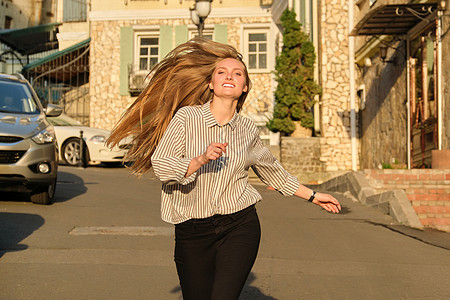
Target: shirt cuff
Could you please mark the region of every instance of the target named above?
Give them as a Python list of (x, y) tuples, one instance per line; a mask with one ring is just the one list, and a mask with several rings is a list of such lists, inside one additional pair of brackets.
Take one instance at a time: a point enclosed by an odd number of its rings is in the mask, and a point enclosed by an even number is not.
[(298, 177), (296, 177), (292, 175), (288, 175), (286, 182), (282, 188), (278, 190), (279, 192), (285, 196), (293, 196), (296, 192), (300, 186), (300, 184), (297, 178)]
[(179, 164), (177, 167), (176, 174), (177, 180), (180, 184), (185, 185), (186, 185), (194, 181), (197, 175), (197, 171), (192, 174), (187, 178), (186, 179), (185, 175), (188, 169), (190, 163), (192, 159), (188, 158), (181, 158)]

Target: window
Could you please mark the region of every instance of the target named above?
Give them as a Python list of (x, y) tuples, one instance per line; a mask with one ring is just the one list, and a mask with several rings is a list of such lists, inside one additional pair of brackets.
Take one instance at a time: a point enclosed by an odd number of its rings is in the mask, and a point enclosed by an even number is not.
[[(205, 28), (202, 33), (202, 37), (207, 39), (209, 40), (213, 40), (214, 30), (214, 29)], [(191, 39), (195, 37), (198, 37), (198, 31), (196, 28), (195, 30), (191, 29), (189, 31), (189, 39)]]
[(63, 5), (63, 21), (66, 22), (83, 22), (87, 21), (87, 5), (86, 0), (64, 0)]
[(250, 69), (267, 69), (267, 33), (250, 33), (248, 39), (249, 40), (248, 45), (248, 60)]
[(144, 70), (149, 71), (158, 63), (159, 57), (159, 37), (155, 36), (139, 36), (138, 41), (138, 60), (139, 70)]
[(133, 95), (136, 95), (143, 91), (143, 90), (150, 79), (149, 73), (158, 63), (161, 50), (160, 49), (160, 44), (159, 31), (155, 30), (148, 31), (142, 31), (134, 32), (134, 53), (133, 58), (128, 65), (128, 85), (127, 92)]
[(255, 29), (251, 30), (244, 30), (244, 53), (247, 66), (250, 72), (268, 72), (270, 68), (268, 59), (269, 57), (269, 49), (268, 45), (269, 41), (269, 29)]

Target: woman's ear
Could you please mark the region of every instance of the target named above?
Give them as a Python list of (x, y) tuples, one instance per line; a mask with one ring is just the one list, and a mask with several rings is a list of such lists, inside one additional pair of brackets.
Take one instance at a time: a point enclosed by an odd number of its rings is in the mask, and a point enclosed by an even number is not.
[(214, 88), (212, 82), (213, 81), (209, 82), (209, 88), (210, 90), (214, 90)]
[(243, 92), (247, 92), (248, 90), (248, 85), (245, 85), (243, 89)]

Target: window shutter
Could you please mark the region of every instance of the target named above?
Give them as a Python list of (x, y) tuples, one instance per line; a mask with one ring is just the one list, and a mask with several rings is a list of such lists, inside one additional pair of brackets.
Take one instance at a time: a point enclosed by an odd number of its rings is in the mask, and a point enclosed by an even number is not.
[(131, 27), (121, 27), (120, 30), (120, 95), (129, 96), (128, 77), (128, 66), (132, 64), (133, 54), (133, 31)]
[(83, 22), (87, 20), (87, 5), (86, 0), (64, 0), (63, 5), (63, 21), (66, 22)]
[(177, 46), (188, 41), (188, 29), (187, 25), (180, 25), (175, 27), (175, 46)]
[(215, 24), (214, 27), (214, 41), (227, 44), (228, 43), (227, 38), (227, 25), (219, 24)]
[(172, 50), (173, 46), (173, 41), (172, 43), (173, 35), (173, 30), (172, 26), (166, 25), (161, 25), (160, 28), (160, 61)]

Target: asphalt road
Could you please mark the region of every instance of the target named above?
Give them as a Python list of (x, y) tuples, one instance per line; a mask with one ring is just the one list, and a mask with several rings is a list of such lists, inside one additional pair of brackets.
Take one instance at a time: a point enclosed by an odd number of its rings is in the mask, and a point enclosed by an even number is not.
[[(49, 206), (34, 205), (18, 194), (0, 194), (0, 299), (12, 300), (21, 299), (181, 299), (173, 257), (173, 227), (160, 220), (159, 211), (160, 184), (151, 174), (139, 180), (122, 168), (91, 167), (83, 169), (60, 166), (55, 203)], [(340, 215), (330, 214), (303, 200), (293, 197), (284, 197), (255, 181), (255, 185), (265, 199), (257, 205), (262, 227), (262, 242), (257, 260), (240, 299), (450, 299), (450, 234), (432, 231), (418, 231), (397, 224), (388, 216), (355, 202), (341, 194), (335, 194), (344, 207)]]

